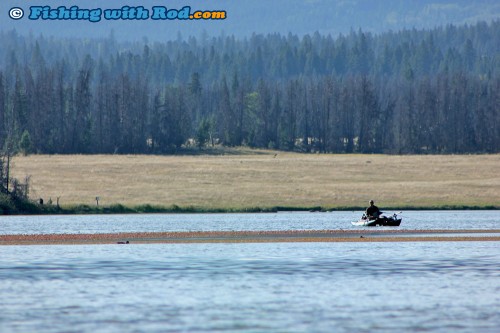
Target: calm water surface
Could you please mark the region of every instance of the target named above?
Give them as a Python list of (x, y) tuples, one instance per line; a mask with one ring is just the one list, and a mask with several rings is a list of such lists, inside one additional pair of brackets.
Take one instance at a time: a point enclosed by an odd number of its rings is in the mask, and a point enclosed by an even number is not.
[[(500, 324), (500, 248), (498, 242), (404, 242), (400, 243), (278, 243), (256, 244), (154, 244), (53, 246), (0, 246), (0, 332), (316, 332), (497, 332)], [(359, 229), (349, 224), (360, 216), (361, 212), (337, 212), (331, 213), (225, 214), (191, 215), (130, 215), (11, 217), (0, 217), (0, 234), (87, 233), (151, 231), (228, 230)], [(401, 229), (499, 229), (500, 215), (498, 211), (478, 211), (446, 212), (405, 212)]]
[[(314, 230), (333, 229), (356, 230), (364, 227), (352, 226), (350, 222), (361, 218), (362, 212), (347, 212), (313, 213), (304, 212), (292, 213), (282, 213), (256, 214), (159, 214), (117, 215), (78, 215), (56, 216), (0, 216), (0, 234), (32, 234), (55, 233), (98, 233), (121, 232), (196, 231), (268, 230)], [(430, 229), (500, 229), (500, 211), (409, 211), (402, 214), (403, 222), (398, 229), (407, 230)]]
[(174, 244), (46, 246), (0, 246), (0, 332), (314, 332), (497, 332), (500, 325), (500, 248), (497, 242), (419, 242), (413, 243), (278, 243), (256, 244)]

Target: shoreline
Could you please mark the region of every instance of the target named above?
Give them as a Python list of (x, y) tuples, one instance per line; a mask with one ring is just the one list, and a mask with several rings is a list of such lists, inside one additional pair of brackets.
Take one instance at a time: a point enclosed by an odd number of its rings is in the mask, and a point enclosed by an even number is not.
[[(135, 206), (129, 206), (118, 204), (107, 206), (92, 206), (83, 204), (72, 206), (64, 206), (60, 207), (47, 205), (32, 204), (31, 210), (4, 212), (3, 216), (28, 215), (101, 215), (124, 214), (219, 214), (242, 213), (268, 213), (291, 212), (309, 212), (313, 213), (322, 212), (349, 211), (364, 211), (367, 207), (355, 206), (325, 207), (321, 206), (305, 207), (307, 206), (297, 207), (293, 206), (253, 207), (227, 208), (212, 208), (193, 206), (180, 207), (176, 205), (170, 206), (159, 206), (147, 204)], [(500, 206), (492, 205), (473, 206), (463, 205), (441, 205), (443, 206), (384, 207), (384, 211), (456, 211), (469, 210), (473, 211), (496, 210), (500, 210)]]
[(273, 231), (214, 231), (192, 232), (149, 232), (90, 234), (50, 234), (28, 235), (19, 234), (13, 235), (0, 235), (0, 246), (4, 245), (84, 245), (107, 244), (148, 244), (163, 243), (172, 244), (195, 243), (262, 243), (271, 242), (275, 243), (282, 242), (411, 242), (434, 241), (500, 241), (500, 229), (484, 230), (427, 230), (295, 230)]

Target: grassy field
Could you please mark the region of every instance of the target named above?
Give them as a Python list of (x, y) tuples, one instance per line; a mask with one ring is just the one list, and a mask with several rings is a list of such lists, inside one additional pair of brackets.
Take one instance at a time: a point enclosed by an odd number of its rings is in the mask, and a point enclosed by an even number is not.
[(15, 157), (13, 164), (14, 176), (23, 179), (27, 175), (31, 175), (31, 198), (53, 199), (54, 204), (58, 196), (62, 206), (79, 204), (96, 205), (95, 197), (100, 196), (100, 205), (122, 204), (128, 206), (147, 204), (163, 206), (198, 207), (205, 209), (242, 209), (254, 207), (311, 207), (320, 206), (324, 208), (363, 207), (372, 197), (379, 207), (405, 208), (412, 207), (477, 206), (500, 206), (500, 155), (393, 156), (377, 155), (331, 155), (287, 153), (270, 151), (230, 150), (230, 154), (218, 155), (175, 156), (101, 155), (36, 155)]

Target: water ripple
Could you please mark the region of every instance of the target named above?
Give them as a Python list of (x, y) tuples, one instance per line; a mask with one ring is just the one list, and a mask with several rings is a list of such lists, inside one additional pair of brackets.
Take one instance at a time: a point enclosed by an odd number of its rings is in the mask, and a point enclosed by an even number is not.
[(20, 332), (175, 332), (235, 332), (406, 332), (496, 332), (500, 324), (500, 250), (494, 242), (434, 242), (422, 244), (308, 243), (266, 244), (165, 244), (120, 246), (106, 245), (76, 246), (10, 246), (1, 248), (0, 263), (0, 329), (1, 333)]

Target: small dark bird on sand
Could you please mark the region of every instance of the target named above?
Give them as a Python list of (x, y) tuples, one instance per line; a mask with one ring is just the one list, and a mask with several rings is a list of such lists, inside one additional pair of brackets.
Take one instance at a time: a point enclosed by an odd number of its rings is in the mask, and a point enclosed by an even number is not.
[(125, 241), (127, 242), (117, 242), (117, 244), (129, 244), (129, 241)]

